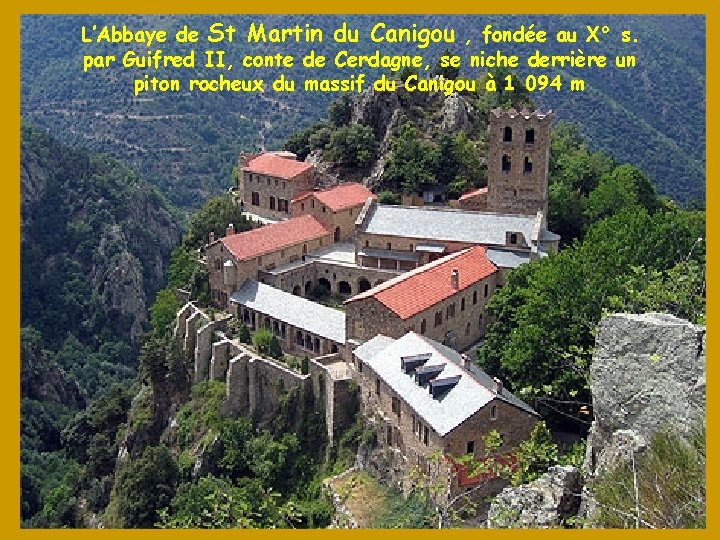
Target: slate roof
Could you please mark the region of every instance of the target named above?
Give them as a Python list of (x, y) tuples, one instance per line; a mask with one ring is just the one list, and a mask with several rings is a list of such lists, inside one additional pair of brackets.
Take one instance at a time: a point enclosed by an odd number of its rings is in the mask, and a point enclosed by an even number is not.
[(287, 179), (291, 179), (297, 176), (303, 172), (313, 167), (312, 164), (298, 161), (294, 159), (281, 157), (271, 153), (263, 153), (251, 160), (242, 170), (248, 172), (267, 175), (269, 176)]
[(516, 268), (522, 264), (530, 261), (530, 254), (527, 252), (523, 252), (493, 249), (488, 248), (487, 253), (487, 258), (497, 266), (503, 268)]
[(540, 241), (545, 242), (550, 242), (559, 241), (561, 238), (561, 236), (548, 230), (542, 230), (540, 236)]
[(235, 258), (239, 261), (251, 259), (267, 253), (274, 252), (282, 248), (318, 238), (331, 233), (316, 219), (309, 215), (304, 215), (225, 237), (220, 240)]
[[(377, 336), (356, 349), (353, 353), (366, 364), (426, 423), (441, 436), (446, 435), (495, 399), (503, 400), (531, 414), (537, 414), (532, 408), (503, 388), (500, 394), (495, 393), (493, 380), (479, 368), (474, 367), (472, 373), (462, 367), (462, 359), (458, 353), (428, 338), (411, 332), (396, 340), (382, 336)], [(432, 353), (425, 366), (445, 364), (437, 379), (460, 376), (458, 383), (443, 394), (435, 398), (430, 395), (428, 385), (421, 386), (416, 383), (413, 376), (404, 372), (401, 366), (401, 357), (421, 354)]]
[[(345, 301), (347, 303), (373, 297), (404, 320), (427, 309), (498, 271), (497, 267), (486, 257), (486, 248), (482, 246), (475, 247), (451, 254), (380, 284)], [(459, 271), (458, 289), (452, 288), (451, 274), (454, 269)]]
[(375, 198), (375, 196), (371, 191), (361, 184), (357, 183), (345, 183), (326, 190), (305, 193), (292, 201), (295, 202), (313, 196), (330, 209), (335, 212), (352, 207), (364, 205), (368, 198)]
[(285, 292), (271, 286), (263, 284), (251, 279), (247, 279), (240, 288), (231, 295), (230, 301), (246, 307), (298, 328), (340, 344), (345, 344), (345, 313)]
[(376, 205), (364, 221), (362, 231), (366, 233), (413, 238), (466, 242), (485, 245), (506, 245), (506, 232), (521, 232), (528, 241), (530, 240), (535, 219), (535, 215), (516, 215), (466, 211), (451, 209), (441, 209), (418, 207), (407, 207), (388, 205)]

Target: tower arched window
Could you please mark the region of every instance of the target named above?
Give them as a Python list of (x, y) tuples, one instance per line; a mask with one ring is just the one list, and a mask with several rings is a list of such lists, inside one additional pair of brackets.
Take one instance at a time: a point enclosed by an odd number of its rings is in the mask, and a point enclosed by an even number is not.
[(531, 173), (533, 169), (533, 165), (532, 160), (528, 155), (524, 159), (524, 173), (527, 174)]
[(509, 126), (505, 126), (503, 133), (503, 142), (511, 142), (512, 140), (512, 128)]
[(509, 173), (511, 169), (511, 159), (509, 155), (505, 154), (502, 157), (502, 171), (505, 173)]

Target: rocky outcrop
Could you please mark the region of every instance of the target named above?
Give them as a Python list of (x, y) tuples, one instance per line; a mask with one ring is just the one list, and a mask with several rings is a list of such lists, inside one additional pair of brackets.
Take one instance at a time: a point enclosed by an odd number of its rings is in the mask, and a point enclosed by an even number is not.
[(444, 100), (442, 111), (442, 119), (441, 130), (450, 134), (454, 134), (460, 132), (470, 133), (473, 127), (470, 118), (469, 112), (472, 108), (466, 100), (460, 97), (457, 93), (454, 93)]
[[(378, 159), (371, 165), (368, 171), (362, 171), (363, 178), (352, 177), (352, 171), (332, 169), (331, 173), (337, 175), (343, 180), (363, 181), (369, 188), (382, 189), (385, 166), (391, 151), (394, 138), (402, 123), (406, 120), (412, 122), (418, 129), (422, 137), (429, 140), (436, 138), (439, 133), (443, 132), (453, 135), (460, 132), (470, 135), (485, 132), (487, 119), (481, 117), (464, 96), (454, 93), (447, 97), (441, 92), (406, 92), (399, 82), (396, 92), (379, 92), (370, 87), (353, 98), (350, 123), (366, 125), (371, 128), (379, 145)], [(320, 155), (316, 154), (306, 160), (316, 163), (322, 159)], [(319, 168), (322, 172), (327, 172), (321, 164)]]
[(492, 502), (488, 514), (487, 527), (492, 528), (551, 528), (562, 527), (567, 519), (577, 514), (580, 504), (581, 475), (577, 468), (570, 466), (553, 466), (544, 475), (532, 482), (521, 486), (505, 488)]
[(353, 99), (352, 105), (351, 124), (362, 124), (371, 128), (377, 140), (382, 140), (385, 136), (389, 124), (396, 110), (401, 107), (397, 92), (378, 92), (370, 88)]
[(705, 327), (694, 325), (685, 320), (666, 314), (649, 313), (641, 315), (623, 314), (610, 315), (600, 322), (595, 351), (590, 368), (590, 378), (595, 418), (588, 437), (588, 447), (584, 469), (591, 476), (601, 473), (611, 467), (614, 461), (628, 454), (630, 448), (641, 450), (659, 429), (670, 426), (681, 434), (686, 434), (705, 420)]

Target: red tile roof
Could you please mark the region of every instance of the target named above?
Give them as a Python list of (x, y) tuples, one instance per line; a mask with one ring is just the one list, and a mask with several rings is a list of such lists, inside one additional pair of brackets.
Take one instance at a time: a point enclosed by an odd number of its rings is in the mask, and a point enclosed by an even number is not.
[(297, 176), (303, 172), (313, 167), (312, 164), (298, 161), (294, 159), (280, 157), (270, 153), (264, 153), (253, 159), (242, 169), (244, 171), (287, 179), (291, 179)]
[[(485, 246), (477, 246), (454, 253), (397, 277), (345, 301), (347, 303), (366, 298), (373, 297), (395, 313), (402, 319), (407, 319), (421, 312), (498, 271), (497, 267), (487, 258)], [(453, 289), (451, 282), (451, 273), (455, 268), (459, 273), (459, 289)]]
[(371, 191), (361, 184), (357, 183), (345, 183), (326, 190), (305, 193), (292, 200), (294, 202), (313, 196), (333, 211), (338, 211), (352, 207), (364, 205), (368, 198), (375, 198), (375, 196)]
[(285, 247), (316, 239), (331, 233), (320, 222), (310, 215), (305, 215), (236, 234), (220, 239), (224, 245), (238, 261), (248, 260), (264, 254), (274, 252)]
[(488, 190), (488, 188), (487, 187), (483, 187), (472, 191), (467, 192), (460, 196), (459, 200), (464, 200), (472, 198), (483, 194), (487, 194)]

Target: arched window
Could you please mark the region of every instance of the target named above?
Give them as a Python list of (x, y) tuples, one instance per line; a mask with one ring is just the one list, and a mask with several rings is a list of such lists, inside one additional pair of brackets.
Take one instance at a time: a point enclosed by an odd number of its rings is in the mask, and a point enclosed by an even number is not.
[(533, 169), (533, 165), (532, 160), (528, 155), (524, 159), (524, 173), (527, 174), (531, 173)]
[(511, 159), (509, 155), (505, 154), (502, 157), (502, 171), (505, 173), (509, 173), (511, 170)]
[(506, 142), (511, 142), (512, 140), (512, 129), (509, 125), (504, 128), (503, 137), (503, 141)]
[(531, 128), (532, 129), (527, 129), (525, 133), (525, 143), (529, 144), (533, 144), (535, 140), (535, 130)]

